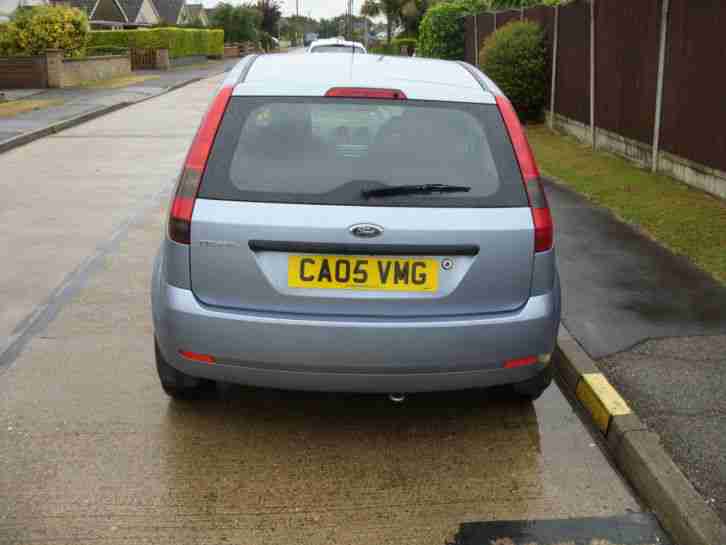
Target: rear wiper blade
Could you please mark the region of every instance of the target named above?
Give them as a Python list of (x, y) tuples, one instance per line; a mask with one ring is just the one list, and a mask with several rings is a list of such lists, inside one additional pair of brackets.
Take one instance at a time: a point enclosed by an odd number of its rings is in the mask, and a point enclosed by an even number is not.
[(444, 184), (423, 184), (421, 185), (400, 185), (383, 187), (374, 189), (364, 190), (360, 193), (365, 197), (376, 197), (400, 195), (415, 194), (440, 193), (459, 192), (469, 192), (472, 188), (468, 186), (460, 186)]

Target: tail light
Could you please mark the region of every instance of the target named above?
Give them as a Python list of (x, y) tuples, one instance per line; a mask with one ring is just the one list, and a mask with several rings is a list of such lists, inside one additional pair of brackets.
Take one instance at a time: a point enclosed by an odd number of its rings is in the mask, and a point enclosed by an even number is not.
[(206, 354), (202, 354), (190, 351), (183, 350), (179, 350), (179, 354), (186, 359), (199, 362), (204, 363), (211, 365), (216, 363), (216, 359), (212, 355)]
[(551, 354), (541, 354), (537, 356), (531, 356), (515, 359), (505, 361), (504, 367), (508, 369), (521, 367), (536, 364), (549, 364), (551, 359)]
[(509, 369), (521, 367), (538, 363), (538, 359), (537, 356), (530, 356), (526, 357), (517, 359), (509, 360), (505, 362), (504, 367)]
[(507, 128), (524, 181), (525, 187), (532, 213), (535, 232), (535, 252), (543, 252), (551, 249), (553, 245), (554, 227), (549, 207), (540, 179), (540, 175), (531, 149), (521, 124), (511, 103), (506, 97), (500, 95), (495, 98)]
[(371, 88), (345, 87), (333, 87), (326, 92), (326, 97), (358, 98), (361, 99), (377, 99), (400, 100), (406, 100), (407, 96), (401, 90), (395, 89)]
[(215, 98), (205, 116), (195, 136), (186, 158), (175, 192), (170, 208), (169, 227), (169, 237), (174, 241), (181, 244), (190, 244), (191, 219), (201, 180), (215, 137), (233, 90), (231, 86), (222, 88)]

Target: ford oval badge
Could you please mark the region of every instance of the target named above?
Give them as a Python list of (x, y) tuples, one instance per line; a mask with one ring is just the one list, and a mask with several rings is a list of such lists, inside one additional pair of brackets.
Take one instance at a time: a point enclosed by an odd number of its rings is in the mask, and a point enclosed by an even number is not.
[(353, 235), (360, 238), (374, 238), (380, 236), (384, 231), (383, 227), (374, 224), (366, 223), (361, 223), (353, 225), (349, 228), (349, 232)]

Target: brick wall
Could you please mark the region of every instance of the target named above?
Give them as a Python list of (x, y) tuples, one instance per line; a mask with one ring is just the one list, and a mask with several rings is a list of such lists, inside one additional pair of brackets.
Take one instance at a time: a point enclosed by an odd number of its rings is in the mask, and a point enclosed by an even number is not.
[(83, 82), (109, 79), (117, 77), (127, 76), (131, 74), (131, 64), (129, 56), (125, 55), (117, 56), (91, 57), (76, 60), (74, 59), (64, 59), (62, 64), (61, 87), (69, 87), (76, 86)]

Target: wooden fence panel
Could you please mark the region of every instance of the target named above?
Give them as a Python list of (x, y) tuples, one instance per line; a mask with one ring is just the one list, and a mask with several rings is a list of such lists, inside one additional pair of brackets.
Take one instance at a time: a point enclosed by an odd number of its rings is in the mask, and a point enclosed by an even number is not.
[(132, 70), (147, 69), (154, 69), (156, 66), (156, 57), (154, 49), (131, 48), (131, 60)]
[(495, 16), (490, 13), (477, 14), (477, 22), (479, 41), (479, 52), (481, 52), (483, 45), (486, 40), (494, 31)]
[(471, 64), (477, 65), (478, 61), (476, 58), (477, 45), (476, 43), (477, 39), (476, 32), (476, 22), (475, 15), (471, 16), (466, 16), (464, 23), (464, 60)]
[(555, 112), (585, 124), (590, 124), (590, 4), (584, 0), (577, 0), (559, 7), (559, 34), (555, 102)]
[(643, 143), (652, 143), (656, 104), (660, 26), (662, 9), (661, 0), (610, 0), (595, 2), (595, 52), (596, 96), (595, 119), (596, 126)]
[(666, 55), (661, 136), (661, 149), (726, 172), (726, 133), (723, 129), (726, 125), (726, 108), (724, 99), (726, 54), (726, 4), (721, 0), (671, 0)]
[(19, 89), (23, 88), (27, 89), (46, 88), (48, 84), (46, 61), (45, 56), (35, 56), (33, 57), (0, 57), (0, 88), (13, 89)]
[(522, 14), (520, 10), (508, 10), (497, 13), (496, 25), (497, 29), (498, 29), (513, 21), (520, 21), (522, 18)]

